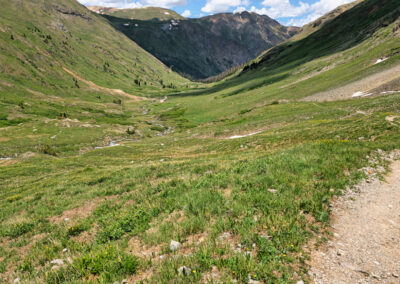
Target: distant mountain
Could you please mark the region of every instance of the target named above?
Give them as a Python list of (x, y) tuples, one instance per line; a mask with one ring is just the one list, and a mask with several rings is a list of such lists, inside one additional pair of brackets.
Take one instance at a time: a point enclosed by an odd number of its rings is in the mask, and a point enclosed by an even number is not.
[(174, 70), (189, 77), (201, 79), (217, 75), (234, 67), (244, 64), (258, 56), (264, 51), (288, 39), (298, 32), (299, 28), (283, 26), (267, 16), (247, 12), (235, 14), (227, 13), (214, 15), (197, 19), (185, 19), (172, 11), (159, 8), (133, 9), (123, 10), (90, 8), (103, 15), (118, 29)]

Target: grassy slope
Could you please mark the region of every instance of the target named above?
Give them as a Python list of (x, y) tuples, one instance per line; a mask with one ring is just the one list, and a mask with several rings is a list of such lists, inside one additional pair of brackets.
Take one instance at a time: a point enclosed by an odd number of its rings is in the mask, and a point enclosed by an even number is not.
[[(176, 127), (170, 135), (158, 136), (149, 130), (148, 137), (125, 142), (123, 146), (94, 150), (95, 143), (85, 145), (79, 144), (79, 139), (90, 134), (91, 128), (56, 126), (57, 122), (31, 121), (1, 129), (2, 147), (7, 147), (7, 155), (24, 152), (26, 140), (12, 140), (14, 136), (29, 136), (32, 144), (44, 139), (57, 150), (58, 157), (38, 153), (0, 162), (0, 196), (2, 245), (0, 255), (4, 260), (0, 267), (1, 276), (8, 281), (16, 277), (50, 283), (82, 280), (111, 282), (128, 278), (132, 281), (147, 277), (154, 283), (177, 283), (200, 282), (209, 276), (226, 283), (235, 279), (245, 283), (251, 278), (269, 283), (285, 283), (307, 278), (305, 243), (311, 239), (323, 240), (327, 235), (324, 230), (329, 222), (329, 200), (365, 175), (359, 169), (372, 163), (366, 156), (373, 157), (378, 148), (388, 151), (400, 147), (400, 93), (379, 97), (324, 103), (303, 102), (298, 100), (321, 90), (339, 85), (399, 63), (398, 54), (381, 64), (371, 65), (377, 58), (389, 55), (399, 46), (398, 33), (392, 33), (396, 23), (378, 29), (368, 38), (358, 42), (348, 49), (338, 49), (293, 66), (289, 61), (282, 61), (282, 65), (259, 66), (233, 81), (202, 91), (203, 95), (176, 96), (165, 102), (148, 105), (149, 113), (134, 115), (140, 125), (159, 119), (160, 123)], [(71, 257), (73, 262), (57, 270), (51, 270), (50, 260)], [(234, 134), (242, 134), (263, 129), (259, 135), (232, 140), (222, 139)], [(171, 239), (182, 241), (183, 247), (175, 253), (167, 247)], [(189, 276), (180, 275), (176, 269), (184, 265), (192, 269)], [(314, 73), (329, 65), (331, 70), (321, 73)], [(392, 123), (385, 119), (389, 116), (397, 116)], [(122, 107), (131, 106), (124, 99)], [(280, 99), (289, 99), (284, 103), (276, 103)], [(56, 140), (48, 138), (58, 132)], [(291, 59), (299, 54), (286, 55)]]
[(332, 11), (326, 14), (314, 21), (310, 23), (303, 26), (299, 32), (299, 33), (294, 36), (291, 40), (296, 41), (304, 38), (315, 32), (325, 25), (327, 22), (331, 21), (338, 16), (344, 12), (352, 8), (360, 3), (365, 0), (358, 0), (338, 7)]
[(109, 12), (106, 7), (102, 13), (109, 15), (120, 18), (128, 19), (132, 19), (144, 21), (151, 20), (167, 21), (172, 19), (181, 20), (186, 19), (174, 11), (167, 9), (155, 7), (145, 7), (147, 8), (126, 9), (122, 9), (116, 10), (114, 9)]
[[(78, 142), (82, 145), (95, 142), (100, 145), (106, 142), (108, 135), (118, 133), (123, 136), (128, 127), (140, 129), (143, 123), (134, 118), (143, 112), (142, 106), (150, 102), (135, 102), (134, 96), (145, 97), (160, 97), (177, 90), (186, 89), (194, 85), (171, 71), (160, 62), (123, 35), (111, 27), (104, 18), (91, 12), (75, 1), (68, 0), (61, 3), (46, 0), (34, 1), (7, 1), (1, 5), (0, 32), (0, 126), (4, 127), (26, 122), (44, 123), (51, 119), (56, 120), (65, 116), (71, 119), (79, 119), (81, 125), (88, 124), (80, 129), (68, 130), (59, 135), (69, 138), (64, 142), (56, 143), (56, 147), (68, 148), (71, 140)], [(33, 140), (23, 131), (6, 139), (13, 141), (0, 149), (0, 156), (11, 155), (18, 148), (23, 152), (34, 149), (38, 144), (52, 143), (50, 138), (57, 134), (57, 130), (47, 127), (45, 132), (36, 134), (37, 141)], [(74, 77), (62, 68), (67, 68), (87, 81), (91, 81), (100, 87), (96, 88)], [(133, 96), (125, 95), (121, 92), (104, 91), (104, 88), (121, 89)], [(87, 133), (77, 138), (73, 133), (83, 133)], [(143, 136), (149, 126), (145, 124)], [(49, 137), (45, 133), (52, 133)]]
[(2, 16), (1, 20), (2, 32), (2, 65), (11, 80), (19, 79), (21, 84), (26, 81), (20, 79), (25, 77), (31, 78), (30, 82), (37, 84), (45, 79), (46, 86), (71, 84), (72, 78), (62, 70), (59, 65), (63, 65), (88, 80), (105, 87), (123, 89), (128, 92), (140, 92), (133, 78), (146, 82), (155, 90), (160, 88), (159, 80), (163, 80), (166, 84), (185, 82), (179, 76), (171, 72), (157, 60), (115, 30), (101, 17), (92, 13), (75, 1), (70, 0), (61, 4), (56, 4), (52, 1), (42, 0), (36, 3), (21, 1), (7, 1), (1, 8)]

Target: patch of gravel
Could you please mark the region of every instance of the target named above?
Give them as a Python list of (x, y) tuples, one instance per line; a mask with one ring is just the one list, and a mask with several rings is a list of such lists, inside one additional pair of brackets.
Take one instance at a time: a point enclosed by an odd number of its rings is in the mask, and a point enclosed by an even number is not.
[(400, 152), (395, 152), (385, 157), (392, 162), (391, 171), (383, 182), (377, 178), (378, 174), (382, 169), (366, 168), (362, 170), (368, 174), (368, 179), (361, 183), (352, 190), (348, 190), (344, 195), (337, 199), (333, 206), (331, 223), (333, 236), (326, 245), (311, 254), (310, 270), (309, 274), (314, 283), (400, 283), (400, 160), (399, 162)]
[(314, 101), (316, 102), (341, 100), (353, 98), (353, 94), (354, 95), (358, 93), (371, 94), (380, 94), (385, 91), (398, 91), (397, 86), (390, 83), (395, 82), (400, 78), (400, 65), (396, 66), (386, 70), (366, 77), (362, 79), (337, 88), (314, 94), (310, 96), (303, 99), (303, 101)]

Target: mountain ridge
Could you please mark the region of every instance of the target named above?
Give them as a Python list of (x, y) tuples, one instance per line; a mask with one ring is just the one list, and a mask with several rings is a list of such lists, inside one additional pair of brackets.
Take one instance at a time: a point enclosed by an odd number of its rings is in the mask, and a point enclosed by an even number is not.
[[(135, 13), (145, 11), (133, 9), (125, 10), (121, 9), (117, 13), (125, 13), (124, 18), (115, 17), (116, 13), (102, 13), (115, 27), (174, 70), (187, 77), (195, 79), (203, 79), (217, 75), (225, 71), (243, 64), (256, 57), (265, 50), (287, 40), (299, 30), (295, 27), (285, 27), (267, 16), (249, 12), (237, 13), (222, 13), (196, 19), (184, 19), (156, 20), (155, 16), (147, 17), (152, 19), (146, 21), (135, 19)], [(133, 12), (130, 17), (127, 12)]]

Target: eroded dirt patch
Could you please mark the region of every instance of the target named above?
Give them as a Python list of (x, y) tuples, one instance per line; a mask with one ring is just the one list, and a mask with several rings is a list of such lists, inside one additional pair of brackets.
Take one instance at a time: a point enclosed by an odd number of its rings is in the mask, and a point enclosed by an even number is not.
[(353, 95), (360, 93), (374, 95), (379, 95), (384, 92), (394, 91), (398, 91), (396, 82), (399, 82), (400, 78), (400, 65), (398, 65), (389, 69), (372, 75), (359, 80), (340, 87), (315, 94), (303, 99), (305, 101), (331, 101), (347, 99), (353, 98)]

